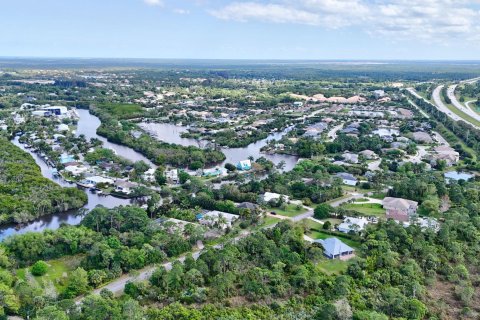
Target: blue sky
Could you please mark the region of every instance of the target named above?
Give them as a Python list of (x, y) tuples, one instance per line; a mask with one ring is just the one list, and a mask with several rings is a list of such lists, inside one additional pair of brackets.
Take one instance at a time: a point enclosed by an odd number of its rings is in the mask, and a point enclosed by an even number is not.
[(2, 0), (0, 6), (0, 56), (55, 57), (170, 58), (231, 59), (452, 59), (480, 59), (480, 0), (259, 0), (255, 1), (211, 0)]

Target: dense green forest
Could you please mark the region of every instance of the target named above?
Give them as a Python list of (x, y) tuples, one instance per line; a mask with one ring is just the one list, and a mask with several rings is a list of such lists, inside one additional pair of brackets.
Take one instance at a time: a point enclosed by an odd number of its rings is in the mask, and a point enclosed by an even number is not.
[(42, 176), (39, 168), (32, 157), (8, 141), (6, 138), (0, 137), (0, 223), (14, 222), (19, 223), (29, 221), (48, 214), (63, 212), (82, 207), (87, 201), (87, 197), (84, 192), (75, 188), (63, 188), (53, 182)]

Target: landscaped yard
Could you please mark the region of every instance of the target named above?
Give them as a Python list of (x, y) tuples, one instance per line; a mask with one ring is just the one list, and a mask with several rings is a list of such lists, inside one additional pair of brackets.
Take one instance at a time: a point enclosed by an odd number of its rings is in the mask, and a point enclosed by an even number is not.
[(268, 210), (272, 212), (274, 212), (279, 215), (290, 217), (294, 217), (301, 214), (306, 212), (307, 210), (302, 206), (301, 205), (299, 209), (298, 206), (294, 204), (288, 204), (284, 209), (278, 208), (274, 208), (270, 207)]
[[(48, 270), (46, 274), (42, 276), (34, 276), (34, 278), (41, 286), (45, 286), (50, 282), (52, 282), (56, 289), (60, 291), (60, 290), (64, 289), (65, 283), (66, 278), (68, 273), (76, 269), (80, 264), (82, 257), (80, 256), (69, 256), (64, 258), (53, 260), (45, 261), (49, 266)], [(24, 279), (26, 278), (26, 274), (30, 267), (17, 270), (17, 274), (19, 278)]]
[(384, 209), (383, 208), (381, 204), (375, 203), (362, 203), (360, 204), (346, 204), (342, 206), (343, 209), (355, 211), (365, 215), (372, 215), (376, 216), (381, 217), (385, 216), (386, 210)]
[(259, 227), (262, 227), (269, 226), (282, 221), (280, 218), (270, 217), (272, 216), (268, 216), (263, 219), (262, 223), (259, 224)]
[(344, 261), (337, 259), (328, 259), (324, 258), (326, 259), (321, 261), (317, 264), (321, 270), (327, 274), (331, 275), (332, 274), (339, 274), (346, 271), (348, 266), (348, 261)]

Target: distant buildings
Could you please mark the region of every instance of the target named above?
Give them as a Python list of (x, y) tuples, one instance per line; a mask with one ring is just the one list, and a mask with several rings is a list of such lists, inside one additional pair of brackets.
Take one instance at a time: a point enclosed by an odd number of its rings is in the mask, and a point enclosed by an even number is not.
[(385, 96), (385, 91), (383, 90), (376, 90), (373, 92), (375, 99), (379, 99)]

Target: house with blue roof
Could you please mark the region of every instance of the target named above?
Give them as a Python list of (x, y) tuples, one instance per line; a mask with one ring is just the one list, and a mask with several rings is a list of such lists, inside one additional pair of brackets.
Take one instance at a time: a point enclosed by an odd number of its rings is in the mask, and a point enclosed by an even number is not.
[(244, 160), (239, 162), (238, 162), (236, 166), (238, 170), (247, 171), (251, 169), (252, 168), (251, 161), (249, 160)]
[(348, 260), (354, 256), (354, 249), (347, 245), (337, 238), (333, 237), (332, 238), (322, 239), (318, 239), (313, 242), (319, 243), (323, 246), (324, 250), (324, 254), (327, 258), (332, 259)]

